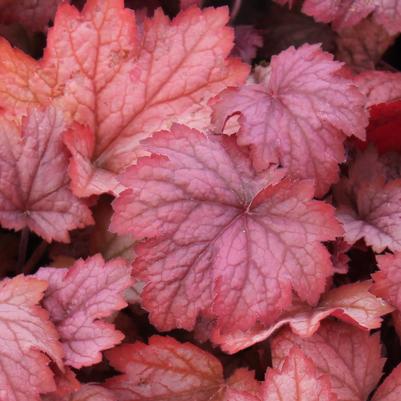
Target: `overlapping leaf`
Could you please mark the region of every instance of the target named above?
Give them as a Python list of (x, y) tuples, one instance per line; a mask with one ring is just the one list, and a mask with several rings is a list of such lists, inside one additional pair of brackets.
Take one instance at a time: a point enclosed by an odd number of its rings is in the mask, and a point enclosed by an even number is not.
[(145, 19), (140, 28), (136, 26), (133, 10), (124, 10), (123, 0), (88, 0), (82, 12), (66, 4), (60, 6), (56, 16), (54, 27), (49, 33), (44, 57), (39, 62), (11, 48), (3, 39), (0, 45), (0, 106), (24, 111), (29, 104), (46, 104), (53, 100), (78, 123), (83, 123), (85, 127), (75, 126), (66, 137), (66, 142), (73, 156), (71, 170), (74, 192), (82, 196), (117, 190), (117, 183), (113, 176), (136, 160), (139, 141), (157, 129), (168, 127), (172, 121), (184, 122), (191, 125), (203, 127), (208, 125), (210, 112), (206, 106), (208, 99), (229, 85), (234, 85), (243, 81), (249, 69), (237, 60), (227, 58), (233, 45), (233, 32), (227, 27), (228, 13), (226, 8), (201, 10), (193, 8), (183, 11), (172, 22), (158, 9), (152, 19)]
[(48, 281), (49, 285), (44, 301), (44, 305), (49, 312), (52, 320), (56, 325), (64, 348), (65, 356), (65, 364), (77, 368), (84, 366), (89, 366), (101, 360), (101, 351), (112, 347), (123, 340), (123, 334), (116, 330), (112, 324), (106, 322), (102, 319), (121, 309), (126, 306), (123, 296), (124, 291), (131, 285), (130, 271), (124, 259), (115, 259), (106, 263), (100, 255), (96, 255), (84, 261), (79, 259), (71, 268), (41, 268), (35, 276)]
[(250, 328), (258, 320), (266, 324), (275, 320), (282, 310), (291, 305), (292, 289), (305, 301), (314, 305), (325, 286), (326, 278), (333, 273), (329, 254), (321, 242), (341, 235), (341, 230), (333, 215), (333, 209), (325, 203), (312, 200), (314, 188), (310, 181), (293, 182), (287, 179), (281, 179), (282, 174), (274, 170), (257, 174), (251, 165), (246, 150), (238, 147), (234, 137), (208, 136), (184, 126), (175, 125), (171, 132), (158, 133), (144, 143), (145, 149), (155, 154), (150, 158), (143, 158), (123, 175), (122, 183), (130, 188), (121, 195), (114, 205), (115, 212), (111, 227), (119, 233), (132, 233), (137, 238), (148, 238), (136, 247), (137, 258), (134, 263), (134, 272), (147, 283), (143, 292), (143, 305), (150, 313), (151, 320), (159, 329), (166, 330), (176, 327), (192, 329), (199, 314), (207, 310), (218, 318), (219, 326), (229, 330)]
[(245, 371), (236, 372), (226, 383), (224, 379), (222, 365), (214, 356), (189, 343), (182, 344), (169, 337), (160, 337), (154, 336), (150, 340), (148, 345), (138, 342), (134, 344), (125, 344), (107, 352), (107, 356), (112, 366), (123, 374), (107, 381), (107, 387), (114, 391), (120, 401), (168, 400), (195, 401), (257, 401), (255, 394), (259, 389), (257, 383), (250, 373)]
[(62, 114), (54, 108), (49, 108), (43, 111), (37, 110), (31, 110), (21, 125), (5, 115), (0, 116), (0, 222), (3, 227), (16, 230), (28, 228), (42, 237), (49, 242), (53, 240), (65, 242), (69, 241), (69, 231), (93, 223), (90, 210), (85, 204), (73, 195), (69, 187), (70, 181), (66, 173), (68, 162), (67, 152), (62, 142), (62, 135), (65, 129), (65, 125)]
[(346, 136), (354, 135), (364, 140), (367, 121), (364, 98), (358, 91), (350, 80), (342, 76), (340, 71), (342, 64), (334, 61), (331, 55), (322, 51), (318, 45), (304, 45), (298, 49), (291, 47), (277, 56), (273, 57), (268, 71), (257, 84), (246, 85), (238, 89), (228, 89), (220, 95), (214, 105), (214, 121), (218, 130), (223, 130), (228, 118), (240, 112), (242, 125), (238, 139), (240, 145), (251, 145), (254, 164), (258, 170), (265, 168), (271, 163), (280, 163), (286, 167), (292, 176), (300, 178), (311, 178), (315, 180), (317, 195), (323, 195), (338, 178), (338, 164), (344, 160), (343, 142)]
[(44, 393), (56, 390), (52, 372), (48, 366), (50, 357), (61, 369), (63, 352), (58, 339), (58, 334), (53, 324), (49, 321), (47, 312), (38, 305), (42, 298), (47, 286), (46, 282), (32, 278), (18, 276), (12, 279), (3, 279), (0, 283), (0, 346), (1, 350), (0, 357), (0, 400), (5, 401), (24, 401), (28, 400), (39, 401), (39, 393)]

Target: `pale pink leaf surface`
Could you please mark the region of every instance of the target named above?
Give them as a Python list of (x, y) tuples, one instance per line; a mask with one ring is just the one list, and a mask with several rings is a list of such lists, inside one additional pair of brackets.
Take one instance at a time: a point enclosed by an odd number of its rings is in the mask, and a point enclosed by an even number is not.
[(4, 40), (0, 44), (0, 105), (24, 111), (29, 104), (46, 104), (53, 100), (75, 121), (86, 127), (74, 126), (66, 136), (65, 141), (73, 156), (71, 170), (74, 192), (80, 196), (120, 190), (114, 176), (134, 162), (138, 154), (138, 142), (156, 130), (168, 127), (175, 121), (204, 128), (209, 124), (211, 111), (207, 105), (209, 99), (228, 86), (240, 83), (246, 78), (249, 68), (238, 60), (228, 57), (233, 45), (233, 33), (231, 28), (225, 26), (229, 17), (227, 8), (200, 10), (194, 7), (183, 11), (171, 22), (159, 8), (152, 19), (145, 18), (142, 27), (136, 26), (133, 10), (124, 9), (122, 0), (88, 0), (81, 13), (69, 4), (61, 5), (56, 15), (54, 27), (49, 33), (44, 57), (37, 62), (9, 46)]
[(269, 368), (266, 374), (261, 397), (262, 401), (337, 401), (337, 398), (331, 389), (329, 380), (318, 372), (312, 361), (307, 358), (303, 352), (294, 346), (289, 352), (287, 357), (283, 365), (280, 369)]
[(371, 281), (363, 281), (365, 282), (354, 283), (342, 286), (331, 290), (324, 295), (318, 305), (314, 308), (302, 303), (294, 303), (292, 307), (281, 316), (275, 323), (268, 327), (264, 327), (259, 324), (246, 331), (232, 331), (226, 334), (222, 333), (216, 328), (212, 329), (210, 336), (211, 341), (215, 344), (220, 346), (225, 352), (232, 354), (265, 340), (269, 337), (281, 327), (288, 324), (293, 332), (297, 335), (303, 337), (307, 337), (311, 336), (319, 329), (321, 321), (327, 317), (332, 316), (363, 329), (375, 329), (381, 327), (382, 316), (390, 312), (394, 309), (381, 299), (373, 295), (369, 290), (372, 285)]
[(401, 179), (388, 180), (386, 167), (381, 161), (373, 148), (369, 148), (365, 152), (358, 154), (355, 161), (351, 166), (348, 173), (348, 177), (343, 177), (339, 183), (333, 188), (334, 197), (337, 207), (337, 216), (343, 225), (345, 232), (344, 238), (348, 243), (352, 244), (363, 238), (367, 245), (371, 246), (375, 252), (380, 253), (387, 247), (393, 251), (401, 251)]
[(379, 268), (379, 271), (373, 274), (373, 278), (375, 282), (372, 288), (373, 293), (385, 299), (400, 311), (401, 311), (401, 253), (394, 254), (388, 254), (376, 256)]
[(377, 390), (373, 396), (372, 401), (399, 401), (401, 398), (401, 365), (398, 365), (384, 381)]
[(83, 384), (79, 389), (70, 394), (63, 396), (46, 396), (42, 397), (42, 401), (117, 401), (117, 396), (109, 390), (102, 386), (94, 384)]
[(254, 164), (258, 170), (265, 168), (271, 163), (280, 163), (286, 167), (291, 175), (298, 178), (310, 178), (315, 179), (317, 195), (323, 195), (338, 178), (338, 164), (344, 161), (343, 141), (348, 136), (354, 135), (364, 140), (368, 118), (365, 108), (365, 99), (350, 80), (341, 75), (342, 64), (333, 60), (333, 56), (321, 50), (319, 46), (306, 44), (296, 50), (293, 46), (273, 57), (268, 72), (259, 83), (246, 85), (238, 89), (227, 89), (214, 100), (214, 121), (217, 131), (222, 132), (229, 116), (240, 113), (242, 126), (238, 139), (240, 145), (251, 145)]
[(53, 20), (58, 6), (63, 2), (69, 2), (69, 0), (10, 0), (7, 5), (0, 4), (0, 20), (7, 23), (16, 22), (22, 25), (29, 30), (34, 32), (37, 31), (46, 31), (48, 27), (49, 22)]
[(144, 308), (149, 311), (151, 322), (163, 331), (177, 327), (192, 329), (199, 314), (206, 310), (218, 317), (219, 325), (224, 329), (248, 329), (258, 320), (267, 323), (278, 317), (281, 310), (291, 305), (292, 289), (305, 301), (311, 304), (317, 302), (328, 277), (333, 273), (329, 253), (320, 242), (341, 235), (341, 230), (333, 215), (333, 208), (322, 202), (312, 200), (314, 189), (310, 181), (294, 182), (283, 178), (280, 171), (272, 170), (259, 174), (253, 169), (245, 149), (238, 147), (234, 137), (218, 135), (207, 136), (200, 132), (180, 125), (174, 125), (171, 132), (158, 133), (144, 143), (144, 148), (155, 155), (141, 159), (122, 176), (122, 183), (129, 188), (114, 203), (115, 214), (112, 219), (111, 229), (121, 234), (131, 233), (137, 238), (149, 238), (135, 247), (137, 255), (134, 265), (135, 274), (146, 283), (142, 296)]
[(47, 286), (46, 282), (32, 278), (18, 276), (12, 279), (3, 279), (0, 283), (0, 346), (1, 350), (0, 359), (0, 400), (5, 401), (40, 401), (39, 394), (56, 390), (52, 372), (49, 367), (49, 356), (61, 369), (63, 352), (58, 339), (58, 333), (49, 319), (48, 313), (38, 305), (42, 298)]
[(329, 377), (333, 391), (337, 396), (339, 401), (366, 401), (369, 395), (381, 378), (384, 360), (381, 356), (380, 333), (371, 335), (367, 332), (340, 322), (328, 322), (323, 322), (318, 332), (309, 338), (301, 338), (287, 329), (279, 333), (272, 342), (273, 367), (281, 366), (293, 346), (297, 346), (314, 362), (321, 374)]
[(120, 310), (126, 306), (123, 296), (125, 291), (131, 284), (130, 270), (125, 260), (117, 258), (106, 263), (99, 254), (84, 260), (77, 260), (71, 268), (42, 268), (36, 273), (37, 277), (47, 280), (49, 285), (44, 301), (44, 305), (49, 312), (51, 319), (56, 325), (64, 348), (66, 364), (75, 368), (91, 365), (101, 361), (101, 351), (112, 347), (122, 341), (124, 335), (115, 329), (113, 325), (103, 320), (114, 312)]
[(376, 104), (385, 103), (401, 99), (401, 73), (385, 71), (370, 71), (359, 74), (355, 79), (355, 83), (360, 91), (367, 97), (367, 106), (369, 107)]
[[(252, 394), (258, 386), (251, 374), (247, 374), (243, 372), (238, 373), (226, 383), (223, 377), (223, 369), (219, 360), (212, 355), (189, 343), (179, 343), (174, 338), (154, 336), (149, 339), (149, 345), (139, 342), (132, 344), (125, 344), (108, 351), (106, 355), (112, 366), (124, 374), (107, 380), (106, 386), (115, 392), (119, 401), (168, 400), (193, 401), (255, 401), (258, 399)], [(227, 399), (226, 394), (228, 390), (233, 398)]]
[[(339, 29), (351, 27), (357, 24), (370, 14), (372, 13), (374, 20), (385, 27), (390, 34), (395, 34), (401, 31), (401, 0), (305, 0), (302, 9), (304, 13), (313, 17), (319, 22), (332, 23), (335, 29)], [(288, 0), (274, 0), (282, 5), (288, 3)]]
[(336, 42), (337, 44), (337, 50), (336, 57), (340, 60), (346, 62), (355, 71), (374, 70), (377, 64), (381, 59), (386, 50), (391, 46), (394, 41), (394, 36), (390, 35), (382, 26), (377, 24), (370, 19), (364, 19), (357, 25), (353, 27), (344, 29), (339, 31)]
[(90, 210), (85, 204), (73, 195), (69, 187), (70, 181), (66, 173), (68, 164), (68, 155), (62, 141), (62, 135), (65, 129), (62, 113), (51, 107), (43, 111), (36, 109), (29, 112), (28, 117), (24, 118), (21, 125), (3, 114), (0, 118), (0, 222), (3, 227), (16, 230), (28, 228), (49, 242), (53, 240), (64, 242), (69, 242), (69, 231), (76, 228), (80, 228), (93, 223)]

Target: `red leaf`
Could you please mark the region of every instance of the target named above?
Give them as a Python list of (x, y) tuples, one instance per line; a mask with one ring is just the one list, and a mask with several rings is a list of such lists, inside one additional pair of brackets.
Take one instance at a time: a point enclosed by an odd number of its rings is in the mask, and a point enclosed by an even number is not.
[(319, 330), (313, 337), (302, 339), (288, 330), (282, 331), (272, 342), (273, 366), (280, 366), (292, 348), (297, 345), (314, 363), (322, 375), (329, 377), (332, 390), (337, 396), (339, 401), (366, 401), (370, 393), (374, 389), (381, 377), (384, 360), (381, 356), (381, 349), (379, 332), (370, 336), (369, 333), (338, 322), (323, 322)]
[(12, 279), (5, 279), (0, 282), (0, 346), (1, 350), (0, 359), (1, 370), (0, 375), (0, 400), (5, 401), (40, 401), (39, 394), (56, 390), (52, 372), (48, 367), (49, 359), (46, 354), (62, 368), (62, 349), (58, 340), (58, 333), (49, 320), (47, 312), (38, 305), (47, 287), (45, 282), (32, 278), (18, 276)]
[(381, 385), (373, 396), (372, 401), (399, 401), (401, 396), (401, 363), (390, 374)]
[(112, 392), (105, 388), (99, 385), (91, 384), (83, 384), (78, 390), (73, 393), (66, 396), (47, 396), (43, 398), (43, 401), (117, 401), (116, 396)]
[(400, 311), (401, 311), (401, 295), (400, 291), (401, 279), (401, 253), (397, 253), (395, 254), (377, 255), (376, 257), (378, 264), (380, 270), (372, 275), (375, 282), (372, 288), (373, 293), (385, 299)]
[(337, 216), (344, 226), (346, 242), (352, 244), (363, 238), (367, 245), (371, 246), (375, 252), (381, 253), (386, 247), (394, 251), (401, 251), (401, 179), (388, 180), (386, 167), (380, 160), (374, 149), (372, 147), (358, 156), (349, 171), (349, 177), (344, 177), (334, 188), (333, 192), (337, 205)]
[(137, 238), (149, 238), (136, 247), (137, 257), (134, 263), (135, 273), (147, 283), (142, 294), (144, 307), (149, 311), (151, 320), (159, 329), (166, 330), (176, 327), (192, 329), (200, 312), (208, 310), (217, 317), (222, 330), (247, 329), (259, 320), (265, 323), (274, 321), (282, 310), (290, 305), (293, 290), (308, 303), (315, 303), (324, 289), (327, 277), (333, 273), (329, 254), (321, 242), (341, 235), (341, 230), (334, 218), (332, 206), (313, 200), (313, 186), (310, 181), (294, 182), (281, 178), (280, 172), (272, 171), (257, 174), (250, 164), (245, 150), (237, 146), (234, 137), (220, 136), (208, 136), (184, 126), (175, 125), (171, 132), (160, 132), (144, 143), (145, 149), (156, 154), (149, 158), (143, 158), (123, 175), (122, 183), (130, 188), (121, 195), (113, 205), (116, 212), (112, 220), (111, 229), (121, 233), (131, 233)]
[(114, 329), (113, 325), (101, 320), (126, 306), (123, 296), (124, 291), (131, 285), (130, 271), (124, 259), (115, 259), (106, 263), (100, 255), (96, 255), (85, 260), (80, 259), (70, 268), (41, 268), (35, 276), (49, 281), (49, 288), (46, 293), (44, 304), (57, 328), (64, 348), (65, 356), (65, 363), (75, 368), (91, 365), (101, 361), (101, 351), (112, 347), (121, 342), (123, 335)]
[(380, 328), (382, 320), (381, 316), (390, 312), (394, 309), (381, 299), (376, 297), (369, 292), (371, 285), (370, 281), (350, 284), (333, 289), (324, 295), (318, 305), (314, 308), (302, 303), (295, 304), (286, 312), (272, 325), (266, 328), (260, 325), (258, 325), (246, 331), (235, 331), (225, 334), (215, 328), (212, 332), (210, 337), (213, 343), (220, 346), (226, 352), (232, 354), (265, 340), (284, 325), (288, 324), (293, 332), (297, 335), (303, 337), (308, 337), (313, 335), (319, 328), (322, 320), (330, 316), (332, 316), (364, 329), (373, 329)]
[(292, 47), (272, 58), (270, 68), (259, 83), (245, 86), (239, 89), (227, 89), (214, 102), (214, 121), (218, 130), (222, 131), (227, 119), (236, 113), (241, 113), (242, 128), (239, 132), (239, 145), (251, 145), (254, 164), (258, 170), (265, 168), (271, 163), (280, 163), (286, 167), (292, 176), (302, 178), (312, 178), (316, 181), (317, 195), (323, 195), (338, 178), (338, 164), (344, 160), (343, 142), (346, 136), (355, 135), (364, 140), (366, 126), (368, 122), (364, 98), (357, 90), (351, 81), (343, 77), (340, 71), (342, 64), (332, 60), (333, 56), (322, 51), (318, 45), (304, 45), (297, 50)]
[(332, 392), (328, 378), (321, 376), (312, 362), (298, 349), (295, 347), (290, 350), (282, 368), (278, 370), (272, 369), (268, 369), (263, 387), (262, 401), (268, 401), (337, 401), (337, 397)]
[[(389, 33), (394, 34), (401, 31), (401, 1), (397, 0), (382, 0), (378, 1), (362, 0), (347, 0), (343, 1), (331, 0), (306, 0), (303, 5), (302, 10), (305, 14), (312, 16), (319, 22), (329, 23), (332, 22), (335, 29), (340, 29), (350, 27), (357, 24), (370, 14), (372, 13), (375, 21), (385, 27)], [(275, 0), (281, 4), (289, 2), (284, 0)]]
[(228, 58), (233, 42), (233, 31), (225, 26), (228, 21), (228, 8), (198, 10), (193, 8), (183, 11), (171, 22), (159, 9), (153, 18), (144, 20), (143, 26), (137, 27), (132, 10), (123, 8), (123, 0), (88, 0), (82, 12), (66, 4), (60, 6), (56, 16), (54, 27), (49, 33), (47, 41), (48, 45), (42, 60), (36, 61), (9, 46), (5, 41), (0, 42), (0, 106), (25, 111), (27, 104), (46, 104), (53, 100), (77, 122), (84, 124), (86, 128), (74, 126), (65, 139), (73, 157), (71, 168), (74, 192), (81, 197), (119, 189), (114, 176), (133, 163), (138, 155), (138, 142), (156, 130), (169, 127), (173, 121), (206, 128), (210, 120), (210, 112), (207, 103), (209, 99), (228, 86), (243, 82), (248, 72), (248, 67), (236, 60)]
[(69, 230), (80, 228), (93, 223), (90, 211), (84, 203), (79, 200), (70, 192), (69, 185), (70, 181), (66, 173), (68, 160), (61, 136), (65, 128), (61, 113), (52, 108), (43, 111), (31, 110), (21, 126), (5, 116), (0, 116), (0, 222), (2, 226), (11, 229), (20, 230), (27, 227), (49, 242), (53, 240), (64, 242), (69, 242)]
[[(242, 371), (225, 383), (221, 364), (214, 356), (189, 343), (179, 343), (174, 338), (153, 336), (149, 341), (149, 345), (139, 342), (132, 344), (125, 344), (106, 352), (107, 357), (114, 368), (125, 374), (107, 380), (107, 387), (113, 390), (117, 395), (119, 401), (166, 400), (170, 399), (186, 401), (258, 401), (252, 393), (259, 387), (254, 378)], [(228, 393), (232, 397), (227, 399)]]

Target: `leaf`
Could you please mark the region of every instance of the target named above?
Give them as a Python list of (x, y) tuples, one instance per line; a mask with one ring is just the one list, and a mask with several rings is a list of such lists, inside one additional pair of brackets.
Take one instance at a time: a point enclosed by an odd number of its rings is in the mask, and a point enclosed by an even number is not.
[[(337, 30), (339, 29), (351, 27), (357, 24), (372, 13), (374, 20), (385, 27), (390, 34), (394, 34), (400, 32), (401, 20), (401, 2), (397, 0), (311, 0), (307, 0), (303, 3), (302, 11), (308, 15), (312, 16), (318, 21), (328, 23), (332, 22), (333, 27)], [(288, 2), (284, 0), (280, 0), (279, 3), (284, 4)]]
[(381, 59), (384, 54), (394, 41), (394, 37), (390, 35), (382, 26), (377, 24), (370, 19), (364, 19), (357, 25), (353, 27), (340, 30), (337, 40), (337, 53), (336, 55), (338, 59), (345, 62), (357, 71), (374, 70), (376, 65)]
[(44, 305), (49, 312), (52, 320), (56, 325), (61, 338), (65, 354), (65, 363), (77, 369), (83, 366), (89, 366), (101, 361), (101, 351), (112, 347), (121, 342), (123, 335), (114, 329), (113, 325), (102, 320), (126, 306), (123, 296), (124, 291), (131, 285), (130, 271), (124, 259), (115, 259), (106, 263), (100, 255), (96, 255), (85, 260), (77, 260), (71, 268), (42, 268), (36, 273), (37, 277), (47, 280), (49, 285), (44, 301)]
[(372, 401), (398, 401), (401, 396), (401, 365), (398, 365), (384, 381), (380, 386), (373, 396)]
[(52, 372), (48, 367), (49, 357), (62, 368), (62, 349), (58, 340), (58, 334), (55, 328), (49, 320), (47, 312), (38, 305), (42, 298), (47, 286), (46, 282), (20, 275), (11, 279), (3, 279), (0, 283), (0, 345), (1, 349), (0, 360), (0, 400), (5, 401), (24, 401), (28, 400), (39, 401), (39, 393), (44, 393), (56, 390)]
[(254, 58), (256, 57), (258, 49), (263, 46), (263, 38), (255, 28), (251, 25), (240, 25), (235, 27), (235, 46), (232, 52), (233, 55), (238, 55), (244, 62), (251, 63)]
[(78, 390), (71, 394), (63, 397), (62, 396), (44, 397), (42, 401), (117, 401), (117, 399), (113, 393), (107, 389), (99, 385), (93, 384), (83, 384)]
[(397, 253), (395, 254), (388, 254), (376, 256), (379, 268), (379, 271), (373, 274), (374, 284), (372, 288), (373, 293), (383, 298), (396, 307), (400, 312), (401, 308), (401, 295), (399, 290), (401, 283), (401, 253)]
[(401, 97), (401, 73), (397, 73), (385, 71), (370, 71), (359, 74), (354, 81), (360, 91), (366, 96), (367, 100), (366, 105), (369, 107), (376, 104), (391, 102), (395, 100), (399, 100)]
[(391, 312), (393, 308), (381, 299), (368, 292), (372, 285), (371, 281), (362, 281), (364, 282), (354, 283), (335, 288), (326, 293), (316, 307), (311, 307), (302, 303), (295, 303), (290, 307), (288, 311), (284, 312), (276, 322), (270, 326), (266, 327), (257, 325), (246, 331), (232, 331), (226, 334), (222, 333), (215, 328), (210, 335), (210, 338), (213, 343), (220, 346), (224, 352), (231, 354), (238, 352), (259, 342), (264, 341), (280, 328), (288, 324), (293, 333), (302, 337), (311, 337), (319, 328), (322, 320), (332, 316), (363, 329), (373, 329), (380, 328), (382, 320), (381, 316)]
[(299, 347), (313, 362), (323, 376), (328, 376), (331, 383), (331, 388), (337, 396), (339, 401), (366, 401), (370, 393), (376, 386), (381, 377), (385, 359), (381, 357), (380, 333), (370, 335), (366, 332), (340, 322), (323, 322), (318, 332), (309, 338), (302, 339), (287, 329), (282, 331), (272, 342), (273, 367), (281, 366), (287, 355), (294, 346)]
[(219, 132), (223, 131), (224, 126), (230, 116), (240, 112), (242, 125), (238, 139), (240, 145), (250, 145), (252, 149), (252, 156), (255, 167), (259, 170), (266, 168), (270, 163), (279, 163), (288, 169), (289, 174), (298, 178), (310, 178), (315, 179), (317, 196), (324, 195), (330, 185), (336, 181), (338, 176), (338, 164), (344, 160), (343, 142), (346, 136), (354, 135), (364, 140), (368, 119), (364, 108), (365, 100), (350, 80), (342, 76), (341, 71), (342, 64), (332, 60), (333, 56), (322, 51), (318, 45), (304, 45), (297, 49), (292, 47), (272, 58), (269, 71), (259, 83), (246, 85), (238, 89), (226, 89), (214, 102), (214, 122)]
[(64, 0), (22, 0), (14, 1), (10, 0), (4, 5), (0, 3), (0, 20), (3, 22), (16, 22), (22, 25), (27, 29), (33, 32), (40, 31), (46, 31), (50, 21), (52, 21), (55, 15), (58, 6)]
[[(148, 345), (140, 342), (133, 344), (125, 344), (108, 351), (106, 355), (112, 366), (124, 374), (107, 380), (106, 386), (115, 392), (119, 401), (137, 401), (152, 400), (165, 401), (169, 400), (192, 401), (258, 401), (253, 395), (245, 390), (254, 391), (257, 386), (255, 379), (243, 372), (235, 374), (231, 384), (224, 382), (222, 364), (212, 355), (189, 343), (182, 344), (170, 337), (152, 336)], [(233, 398), (226, 398), (228, 390)], [(242, 379), (238, 385), (238, 378)], [(244, 374), (246, 378), (244, 383)]]
[(67, 155), (61, 137), (65, 129), (65, 124), (61, 113), (52, 107), (43, 111), (32, 109), (21, 125), (5, 115), (0, 116), (0, 222), (3, 227), (16, 230), (28, 228), (49, 242), (53, 240), (64, 242), (69, 242), (70, 238), (68, 232), (73, 229), (80, 228), (93, 223), (90, 211), (87, 206), (73, 195), (69, 187), (70, 181), (66, 173), (68, 162)]
[(329, 254), (321, 242), (341, 235), (341, 230), (333, 216), (333, 208), (322, 202), (312, 200), (314, 188), (310, 181), (294, 182), (282, 178), (282, 173), (273, 170), (258, 174), (252, 168), (245, 149), (238, 147), (234, 137), (220, 136), (208, 136), (180, 125), (174, 125), (171, 132), (161, 132), (144, 142), (144, 149), (155, 154), (149, 158), (142, 158), (121, 177), (122, 183), (129, 188), (114, 203), (115, 214), (112, 219), (111, 230), (120, 234), (131, 233), (137, 238), (148, 238), (136, 246), (135, 275), (146, 283), (142, 296), (144, 308), (150, 312), (151, 322), (163, 331), (178, 327), (191, 330), (199, 314), (206, 311), (217, 317), (221, 330), (248, 329), (258, 320), (267, 323), (275, 319), (282, 310), (290, 305), (292, 289), (306, 302), (314, 305), (325, 286), (326, 279), (333, 273)]
[(272, 369), (268, 369), (263, 387), (262, 401), (279, 401), (283, 400), (290, 401), (337, 401), (337, 397), (332, 392), (329, 381), (327, 377), (322, 377), (317, 371), (313, 363), (298, 349), (294, 346), (291, 350), (282, 368), (278, 370)]
[(371, 148), (363, 153), (359, 154), (349, 171), (349, 177), (343, 177), (333, 190), (335, 200), (337, 205), (337, 216), (343, 225), (345, 230), (344, 238), (350, 245), (363, 238), (367, 245), (371, 246), (375, 252), (380, 253), (387, 247), (395, 252), (401, 250), (401, 183), (400, 179), (390, 180), (387, 176), (386, 166), (381, 162), (375, 150)]
[(72, 178), (74, 194), (83, 196), (121, 190), (114, 176), (133, 163), (138, 155), (138, 143), (156, 130), (169, 127), (173, 121), (206, 128), (210, 120), (210, 111), (207, 105), (208, 100), (226, 87), (240, 83), (247, 77), (248, 67), (235, 59), (228, 58), (233, 42), (233, 31), (225, 26), (228, 21), (228, 8), (200, 10), (196, 8), (190, 8), (182, 12), (171, 22), (159, 9), (152, 19), (145, 19), (140, 27), (136, 25), (133, 10), (123, 9), (123, 0), (88, 0), (82, 12), (67, 4), (60, 5), (55, 20), (54, 27), (49, 33), (44, 57), (40, 61), (36, 61), (9, 46), (5, 41), (0, 42), (0, 106), (24, 111), (29, 104), (46, 104), (52, 101), (59, 105), (75, 121), (84, 125), (74, 125), (64, 139), (72, 154), (70, 173)]

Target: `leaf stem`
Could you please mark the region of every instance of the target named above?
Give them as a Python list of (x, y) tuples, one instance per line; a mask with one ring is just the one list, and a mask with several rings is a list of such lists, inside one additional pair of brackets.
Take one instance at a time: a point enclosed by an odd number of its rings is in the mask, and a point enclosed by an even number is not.
[(234, 0), (231, 10), (230, 22), (233, 23), (237, 16), (240, 10), (242, 4), (242, 0)]
[(18, 252), (17, 265), (16, 264), (17, 273), (21, 272), (21, 270), (26, 258), (27, 250), (29, 239), (29, 233), (30, 235), (29, 229), (26, 227), (22, 229), (20, 236), (19, 248)]
[(40, 244), (34, 251), (23, 267), (22, 269), (22, 273), (24, 274), (28, 274), (32, 273), (33, 270), (44, 254), (49, 244), (44, 240), (40, 243)]

